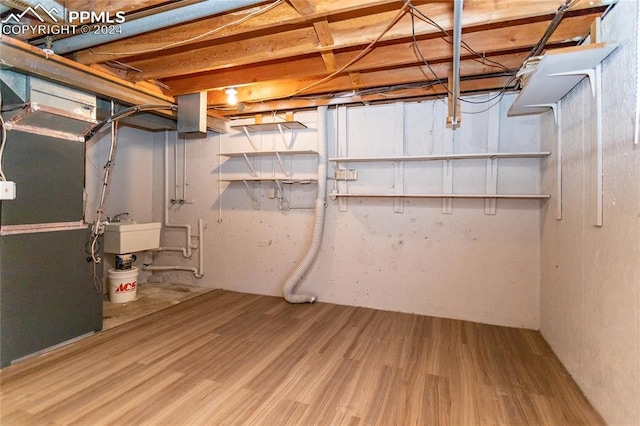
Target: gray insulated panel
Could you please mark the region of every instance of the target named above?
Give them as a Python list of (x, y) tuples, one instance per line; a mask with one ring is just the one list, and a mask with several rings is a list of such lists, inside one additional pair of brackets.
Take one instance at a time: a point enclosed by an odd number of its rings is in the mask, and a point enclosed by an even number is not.
[(13, 131), (8, 133), (3, 160), (3, 169), (8, 180), (16, 182), (16, 199), (9, 202), (3, 202), (2, 211), (2, 225), (9, 225), (82, 221), (83, 217), (84, 163), (84, 143)]
[(0, 364), (5, 367), (15, 360), (88, 333), (102, 330), (102, 296), (93, 287), (91, 264), (86, 262), (85, 244), (89, 236), (89, 231), (83, 229), (77, 230), (0, 236)]

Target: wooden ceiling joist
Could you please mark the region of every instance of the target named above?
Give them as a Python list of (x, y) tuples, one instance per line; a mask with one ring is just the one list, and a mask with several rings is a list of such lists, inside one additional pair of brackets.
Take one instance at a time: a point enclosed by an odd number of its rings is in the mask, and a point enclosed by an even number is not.
[[(267, 81), (285, 78), (316, 76), (323, 62), (317, 57), (306, 57), (290, 61), (287, 67), (278, 62), (268, 62), (252, 66), (238, 67), (207, 72), (199, 75), (190, 75), (162, 80), (173, 94), (189, 93), (207, 90), (214, 90), (232, 85), (243, 85), (258, 81)], [(486, 57), (490, 58), (494, 52), (515, 51), (526, 49), (537, 42), (546, 27), (546, 21), (524, 26), (508, 27), (476, 32), (464, 33), (463, 40), (469, 45), (479, 49), (483, 46), (491, 46), (490, 50), (482, 50)], [(386, 67), (395, 67), (413, 64), (419, 61), (411, 41), (404, 41), (400, 43), (379, 46), (347, 70), (351, 72)], [(548, 42), (557, 43), (567, 39), (577, 30), (586, 34), (593, 19), (592, 15), (566, 18)], [(440, 61), (450, 57), (451, 45), (441, 38), (418, 40), (417, 45), (421, 52), (428, 55), (431, 60)], [(349, 62), (358, 55), (359, 51), (336, 52), (335, 57), (338, 67)], [(469, 55), (464, 50), (462, 55)]]
[[(344, 74), (316, 86), (311, 90), (298, 95), (308, 97), (325, 93), (340, 93), (370, 87), (391, 86), (424, 81), (426, 85), (437, 78), (445, 82), (451, 70), (451, 63), (443, 62), (430, 67), (437, 74), (434, 76), (426, 66), (403, 67), (395, 70), (385, 69), (358, 73), (355, 78), (349, 74)], [(320, 79), (318, 78), (305, 78), (294, 80), (288, 79), (271, 81), (238, 88), (238, 99), (239, 103), (261, 101), (267, 99), (288, 98), (293, 96), (298, 91)], [(495, 68), (472, 59), (461, 61), (464, 76), (495, 72)], [(495, 59), (515, 68), (519, 65), (526, 56), (528, 52), (522, 52), (518, 55), (498, 56)], [(222, 105), (226, 103), (226, 96), (222, 90), (208, 92), (208, 105)]]
[[(63, 57), (56, 55), (48, 55), (41, 49), (32, 46), (26, 43), (3, 36), (0, 40), (0, 46), (2, 53), (0, 60), (1, 65), (27, 74), (36, 76), (53, 81), (110, 99), (133, 105), (150, 104), (175, 104), (175, 99), (162, 93), (158, 87), (145, 82), (137, 83), (128, 82), (94, 68), (82, 65)], [(228, 132), (228, 120), (220, 115), (210, 112), (208, 123), (212, 129), (222, 133)], [(175, 111), (158, 111), (159, 114), (175, 116)]]
[[(286, 109), (335, 102), (360, 102), (364, 100), (409, 99), (413, 96), (439, 96), (446, 91), (438, 79), (445, 81), (452, 68), (452, 30), (454, 19), (453, 0), (266, 0), (248, 7), (214, 15), (168, 27), (160, 27), (150, 32), (115, 40), (102, 39), (103, 44), (70, 53), (66, 60), (77, 66), (70, 79), (57, 65), (61, 63), (56, 56), (52, 67), (63, 81), (78, 80), (74, 86), (83, 85), (82, 76), (87, 72), (103, 76), (109, 91), (119, 92), (112, 84), (124, 88), (134, 100), (157, 96), (165, 100), (186, 93), (207, 92), (208, 106), (225, 111), (224, 115), (244, 113), (229, 107), (224, 90), (237, 87), (240, 109), (267, 105), (270, 109)], [(461, 86), (461, 91), (500, 90), (499, 82), (512, 81), (515, 72), (548, 31), (555, 17), (563, 17), (546, 43), (546, 49), (575, 45), (588, 34), (591, 23), (609, 7), (610, 0), (582, 0), (572, 3), (566, 12), (560, 13), (558, 8), (568, 0), (464, 0), (460, 73), (463, 79), (474, 75), (474, 82), (466, 81)], [(210, 0), (142, 0), (138, 2), (95, 0), (67, 0), (67, 6), (97, 11), (124, 10), (129, 22), (140, 16), (154, 15), (169, 8)], [(34, 55), (42, 57), (41, 51), (36, 48)], [(142, 87), (151, 93), (139, 93)]]

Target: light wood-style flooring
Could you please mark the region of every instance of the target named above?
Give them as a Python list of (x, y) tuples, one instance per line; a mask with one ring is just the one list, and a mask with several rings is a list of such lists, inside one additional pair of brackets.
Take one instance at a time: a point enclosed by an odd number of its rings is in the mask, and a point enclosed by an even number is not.
[(604, 424), (537, 332), (461, 321), (321, 303), (292, 306), (279, 298), (217, 290), (1, 370), (0, 425), (80, 424), (245, 425), (466, 425), (485, 424), (530, 425)]
[(103, 330), (107, 330), (133, 320), (172, 306), (212, 290), (207, 288), (177, 283), (167, 282), (156, 283), (154, 282), (138, 283), (136, 300), (125, 303), (110, 303), (108, 294), (103, 297)]

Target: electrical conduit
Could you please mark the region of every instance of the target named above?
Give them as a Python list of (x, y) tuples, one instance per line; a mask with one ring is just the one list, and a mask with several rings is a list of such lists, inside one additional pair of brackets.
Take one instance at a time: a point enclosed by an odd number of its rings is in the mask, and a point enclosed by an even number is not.
[[(84, 33), (53, 42), (53, 50), (60, 55), (92, 47), (101, 44), (153, 31), (230, 11), (262, 3), (262, 0), (205, 0), (200, 2), (133, 20), (128, 20), (117, 25), (120, 30), (115, 34), (98, 34), (94, 32)], [(54, 4), (52, 0), (47, 1)]]
[(317, 125), (318, 129), (318, 180), (317, 195), (315, 205), (315, 218), (313, 228), (312, 239), (306, 254), (285, 282), (283, 288), (284, 297), (287, 302), (292, 303), (312, 303), (317, 300), (317, 296), (309, 293), (294, 294), (294, 290), (315, 259), (320, 249), (323, 234), (325, 217), (326, 192), (327, 178), (327, 135), (326, 130), (327, 106), (319, 106), (318, 111)]

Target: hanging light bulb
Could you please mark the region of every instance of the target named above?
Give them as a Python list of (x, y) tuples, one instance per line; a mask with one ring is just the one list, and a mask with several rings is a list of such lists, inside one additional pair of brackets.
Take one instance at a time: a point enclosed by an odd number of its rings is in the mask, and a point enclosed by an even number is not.
[(227, 103), (231, 105), (236, 105), (238, 102), (237, 98), (237, 94), (238, 92), (236, 88), (232, 87), (229, 88), (225, 90), (225, 94), (227, 95)]

